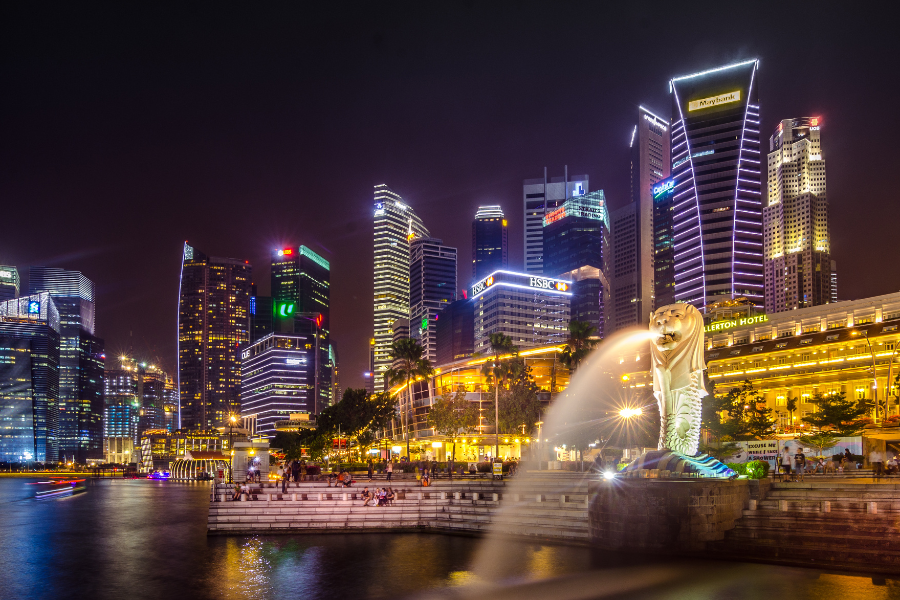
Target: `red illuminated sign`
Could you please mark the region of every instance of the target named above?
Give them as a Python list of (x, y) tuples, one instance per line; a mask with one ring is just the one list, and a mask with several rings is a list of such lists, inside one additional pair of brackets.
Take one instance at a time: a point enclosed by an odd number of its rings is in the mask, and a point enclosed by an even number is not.
[(293, 249), (287, 248), (289, 249), (284, 249), (283, 252), (284, 255), (289, 255), (293, 254)]
[(811, 126), (818, 126), (819, 124), (819, 118), (815, 117), (817, 118), (811, 118), (810, 121)]

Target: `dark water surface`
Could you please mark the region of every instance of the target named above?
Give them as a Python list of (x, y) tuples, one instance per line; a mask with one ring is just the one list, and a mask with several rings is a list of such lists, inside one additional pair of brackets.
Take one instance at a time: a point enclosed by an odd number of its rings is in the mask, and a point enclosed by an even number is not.
[(504, 567), (512, 574), (501, 589), (480, 588), (470, 565), (480, 541), (473, 538), (431, 534), (346, 534), (303, 536), (206, 537), (209, 484), (113, 480), (91, 481), (87, 493), (72, 498), (36, 501), (27, 479), (0, 478), (0, 598), (67, 598), (130, 599), (157, 598), (290, 599), (439, 597), (444, 598), (504, 598), (549, 600), (553, 598), (778, 599), (866, 599), (900, 598), (900, 581), (773, 566), (697, 561), (676, 564), (652, 559), (636, 564), (635, 558), (570, 547), (512, 542), (505, 545)]

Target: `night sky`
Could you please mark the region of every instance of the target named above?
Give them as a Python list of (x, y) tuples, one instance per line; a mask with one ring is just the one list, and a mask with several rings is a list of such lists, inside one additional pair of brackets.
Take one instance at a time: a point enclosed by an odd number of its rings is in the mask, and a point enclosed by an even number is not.
[(128, 350), (132, 334), (135, 354), (175, 369), (178, 268), (184, 239), (206, 254), (251, 260), (261, 293), (269, 292), (269, 252), (278, 246), (306, 244), (332, 264), (332, 335), (339, 353), (343, 386), (361, 386), (372, 328), (372, 185), (384, 182), (408, 200), (435, 236), (459, 248), (461, 287), (471, 277), (471, 221), (478, 204), (501, 204), (510, 219), (511, 268), (522, 268), (522, 179), (563, 173), (589, 173), (591, 189), (604, 188), (613, 209), (625, 203), (629, 184), (628, 143), (639, 103), (667, 118), (670, 113), (668, 78), (758, 56), (763, 148), (779, 119), (820, 115), (827, 170), (833, 257), (838, 261), (840, 299), (865, 297), (900, 290), (897, 241), (900, 146), (891, 107), (899, 100), (897, 34), (886, 14), (862, 4), (843, 4), (840, 12), (823, 3), (741, 3), (742, 11), (729, 10), (733, 3), (634, 3), (610, 13), (612, 3), (382, 2), (300, 4), (296, 12), (246, 4), (242, 13), (210, 2), (164, 8), (147, 3), (103, 7), (30, 3), (0, 5), (0, 264), (53, 266), (82, 271), (98, 284), (97, 328), (110, 354)]

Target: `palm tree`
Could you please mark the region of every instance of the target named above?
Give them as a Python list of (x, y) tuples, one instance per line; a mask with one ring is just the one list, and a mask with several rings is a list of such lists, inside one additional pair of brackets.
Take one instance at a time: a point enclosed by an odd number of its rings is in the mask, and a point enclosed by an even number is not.
[(409, 418), (407, 413), (413, 402), (413, 396), (411, 382), (421, 377), (428, 377), (434, 372), (429, 360), (423, 358), (424, 348), (414, 339), (400, 339), (393, 342), (390, 353), (394, 365), (386, 371), (385, 376), (390, 386), (405, 382), (408, 394), (408, 403), (406, 409), (402, 411), (404, 419), (404, 432), (407, 449), (407, 461), (410, 457), (409, 446)]
[(495, 459), (499, 457), (499, 389), (501, 376), (505, 379), (507, 372), (505, 365), (500, 359), (501, 355), (512, 354), (518, 350), (513, 344), (512, 339), (504, 334), (500, 333), (491, 333), (489, 340), (493, 357), (493, 364), (489, 366), (486, 362), (483, 369), (483, 374), (493, 378), (495, 390)]
[(580, 363), (600, 341), (593, 338), (596, 328), (587, 322), (574, 320), (569, 322), (569, 337), (561, 354), (560, 360), (570, 371), (574, 371), (578, 367)]

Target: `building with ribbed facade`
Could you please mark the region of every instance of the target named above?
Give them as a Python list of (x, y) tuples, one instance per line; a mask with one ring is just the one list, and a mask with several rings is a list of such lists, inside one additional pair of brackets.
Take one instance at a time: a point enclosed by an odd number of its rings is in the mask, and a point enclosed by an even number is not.
[(730, 298), (744, 297), (761, 306), (764, 300), (762, 202), (758, 60), (750, 60), (672, 79), (669, 84), (672, 97), (671, 151), (673, 192), (672, 196), (675, 300), (700, 307)]
[(207, 256), (185, 243), (179, 295), (178, 336), (180, 411), (180, 423), (178, 428), (207, 430), (227, 425), (230, 416), (240, 414), (240, 347), (249, 343), (249, 302), (251, 287), (251, 266), (248, 261)]
[(50, 294), (45, 292), (0, 302), (0, 424), (0, 461), (13, 463), (42, 462), (56, 463), (59, 459), (58, 426), (60, 330), (60, 315)]
[(524, 250), (525, 272), (532, 275), (545, 275), (543, 263), (544, 241), (543, 219), (547, 213), (557, 208), (568, 198), (582, 195), (589, 192), (589, 177), (585, 175), (575, 175), (570, 177), (566, 165), (563, 177), (555, 177), (548, 179), (546, 166), (542, 178), (527, 179), (523, 181), (524, 235)]
[(567, 338), (572, 294), (569, 281), (506, 271), (496, 271), (473, 285), (470, 289), (470, 296), (474, 302), (474, 351), (484, 354), (490, 353), (490, 334), (501, 333), (511, 338), (514, 345), (521, 349), (525, 349), (549, 344), (564, 343)]
[(100, 459), (103, 455), (103, 376), (105, 356), (103, 340), (95, 336), (95, 284), (81, 272), (49, 267), (31, 267), (29, 271), (29, 294), (47, 292), (52, 296), (60, 316), (59, 412), (58, 438), (60, 457), (83, 463), (89, 458)]
[(456, 299), (457, 269), (457, 249), (443, 245), (442, 240), (434, 238), (415, 238), (410, 243), (410, 274), (409, 278), (410, 292), (410, 337), (419, 341), (425, 351), (422, 357), (434, 363), (437, 357), (437, 315), (447, 306)]
[(383, 184), (378, 184), (374, 190), (374, 340), (374, 378), (376, 391), (384, 390), (384, 373), (391, 365), (390, 351), (393, 339), (393, 323), (399, 319), (409, 319), (409, 295), (410, 241), (415, 238), (430, 237), (430, 233), (412, 207), (403, 201), (402, 197)]
[(508, 269), (508, 224), (500, 205), (490, 205), (488, 206), (480, 206), (477, 211), (472, 226), (472, 281), (477, 280), (496, 270), (503, 270)]
[(441, 365), (472, 356), (474, 352), (474, 302), (470, 299), (460, 299), (451, 303), (442, 310), (438, 316), (436, 329), (437, 349), (435, 364)]
[(253, 422), (251, 429), (258, 435), (269, 438), (275, 437), (277, 421), (289, 420), (292, 413), (316, 414), (316, 403), (309, 382), (315, 367), (312, 336), (280, 333), (273, 333), (242, 349), (242, 371), (241, 418)]
[(821, 142), (819, 118), (814, 117), (781, 120), (769, 141), (767, 203), (764, 212), (765, 305), (767, 313), (804, 308), (832, 302), (832, 265), (828, 219), (828, 203), (826, 193), (826, 164)]

